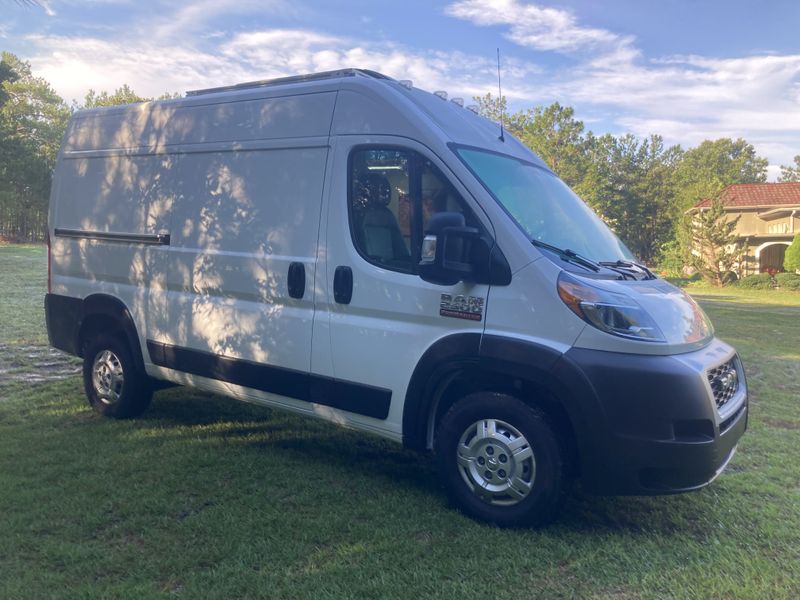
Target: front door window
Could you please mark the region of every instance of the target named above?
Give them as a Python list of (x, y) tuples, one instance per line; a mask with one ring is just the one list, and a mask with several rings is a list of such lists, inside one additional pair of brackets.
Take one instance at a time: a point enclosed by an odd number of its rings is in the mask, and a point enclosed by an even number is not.
[(368, 261), (387, 269), (412, 274), (417, 272), (424, 232), (431, 215), (445, 211), (463, 213), (468, 223), (472, 221), (461, 197), (436, 166), (417, 152), (403, 148), (356, 148), (351, 154), (349, 178), (349, 209), (352, 238), (359, 253)]

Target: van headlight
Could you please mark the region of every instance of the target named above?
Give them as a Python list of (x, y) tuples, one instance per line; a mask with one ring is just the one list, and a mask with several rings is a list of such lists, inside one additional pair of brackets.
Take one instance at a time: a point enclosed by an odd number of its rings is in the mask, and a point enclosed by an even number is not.
[(633, 299), (625, 295), (617, 294), (589, 285), (570, 275), (563, 270), (558, 277), (558, 293), (563, 302), (579, 317), (594, 327), (611, 334), (642, 341), (666, 342), (662, 332), (649, 314)]

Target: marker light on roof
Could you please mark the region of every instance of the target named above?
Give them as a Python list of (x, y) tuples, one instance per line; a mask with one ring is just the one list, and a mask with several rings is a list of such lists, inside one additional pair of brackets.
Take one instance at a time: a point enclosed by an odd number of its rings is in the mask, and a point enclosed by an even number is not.
[(476, 114), (479, 114), (479, 109), (478, 105), (468, 105), (466, 108), (470, 111)]
[(461, 107), (465, 106), (464, 105), (464, 100), (463, 98), (455, 97), (451, 99), (451, 103), (452, 102)]
[(413, 83), (412, 80), (400, 80), (399, 83), (401, 86), (407, 89), (411, 89), (413, 87)]
[(443, 100), (447, 100), (448, 95), (446, 91), (435, 91), (434, 94), (436, 96)]

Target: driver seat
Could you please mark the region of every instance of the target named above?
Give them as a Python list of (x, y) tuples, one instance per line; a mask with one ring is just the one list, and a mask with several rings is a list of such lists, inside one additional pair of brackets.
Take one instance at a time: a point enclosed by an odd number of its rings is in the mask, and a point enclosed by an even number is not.
[(384, 176), (374, 173), (368, 173), (359, 178), (361, 201), (363, 212), (360, 219), (359, 229), (361, 245), (366, 254), (382, 263), (393, 264), (411, 261), (411, 257), (394, 213), (388, 207), (391, 197), (391, 188), (389, 182)]

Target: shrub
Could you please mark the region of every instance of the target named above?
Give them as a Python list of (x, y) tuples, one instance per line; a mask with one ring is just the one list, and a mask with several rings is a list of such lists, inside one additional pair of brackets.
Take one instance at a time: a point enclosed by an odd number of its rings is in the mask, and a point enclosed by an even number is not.
[(657, 266), (658, 271), (663, 275), (668, 277), (681, 279), (685, 278), (685, 274), (684, 270), (685, 260), (684, 254), (679, 244), (675, 239), (662, 245), (660, 251)]
[(791, 280), (781, 285), (782, 289), (795, 291), (800, 292), (800, 279), (796, 280)]
[(768, 273), (761, 273), (744, 277), (736, 282), (734, 285), (741, 288), (750, 289), (772, 289), (774, 286), (774, 282), (772, 276)]
[(793, 273), (780, 273), (775, 276), (776, 282), (780, 288), (784, 289), (800, 291), (800, 275)]
[(800, 271), (800, 232), (794, 238), (793, 243), (786, 249), (784, 260), (784, 269), (789, 272)]

